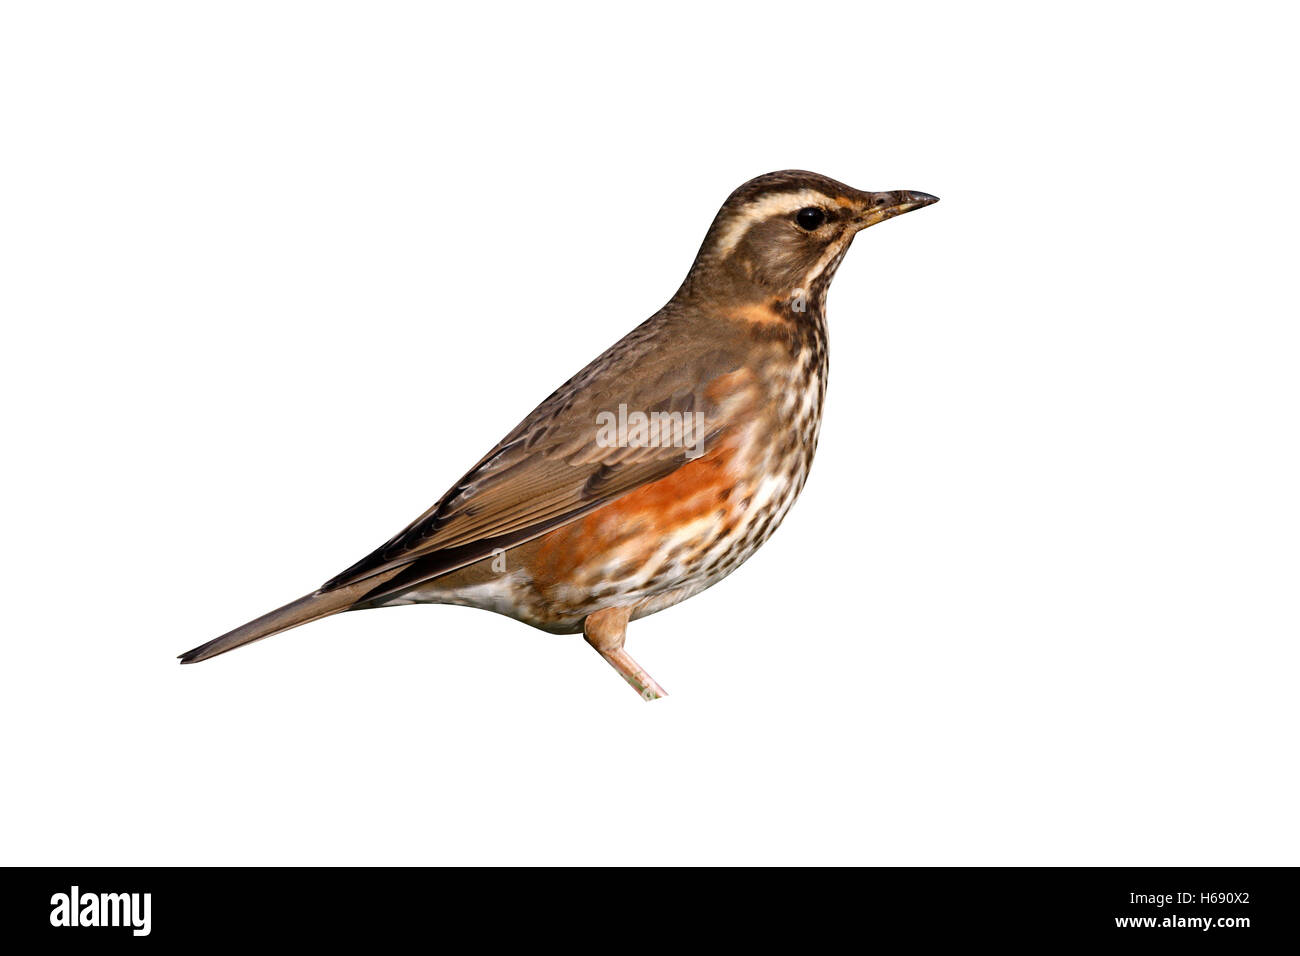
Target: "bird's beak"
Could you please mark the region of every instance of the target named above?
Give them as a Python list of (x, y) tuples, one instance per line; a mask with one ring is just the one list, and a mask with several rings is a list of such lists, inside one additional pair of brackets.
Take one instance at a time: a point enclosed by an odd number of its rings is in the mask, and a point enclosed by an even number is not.
[(857, 218), (858, 228), (863, 229), (899, 215), (924, 207), (939, 201), (938, 197), (923, 192), (908, 190), (899, 190), (886, 192), (864, 193), (861, 212)]

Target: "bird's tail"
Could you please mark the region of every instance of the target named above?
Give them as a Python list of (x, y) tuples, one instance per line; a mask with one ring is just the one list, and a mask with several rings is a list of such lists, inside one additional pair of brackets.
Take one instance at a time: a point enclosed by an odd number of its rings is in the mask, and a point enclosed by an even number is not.
[(190, 650), (179, 656), (182, 664), (200, 662), (269, 636), (349, 609), (372, 583), (368, 582), (364, 586), (356, 585), (331, 590), (314, 592), (247, 623), (215, 639)]

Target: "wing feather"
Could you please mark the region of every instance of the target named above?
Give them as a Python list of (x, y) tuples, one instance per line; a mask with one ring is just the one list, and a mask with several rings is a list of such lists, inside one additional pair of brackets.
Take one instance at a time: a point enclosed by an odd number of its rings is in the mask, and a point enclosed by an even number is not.
[(325, 584), (322, 591), (350, 585), (397, 568), (416, 565), (386, 583), (385, 588), (409, 586), (411, 575), (423, 581), (490, 555), (496, 548), (514, 546), (576, 519), (630, 491), (668, 475), (690, 460), (682, 447), (637, 445), (607, 446), (598, 440), (600, 412), (617, 413), (621, 404), (630, 412), (704, 413), (704, 449), (712, 447), (735, 423), (735, 404), (718, 382), (743, 367), (742, 342), (719, 342), (716, 330), (706, 338), (661, 313), (628, 335), (559, 388), (516, 427), (428, 511), (376, 551)]

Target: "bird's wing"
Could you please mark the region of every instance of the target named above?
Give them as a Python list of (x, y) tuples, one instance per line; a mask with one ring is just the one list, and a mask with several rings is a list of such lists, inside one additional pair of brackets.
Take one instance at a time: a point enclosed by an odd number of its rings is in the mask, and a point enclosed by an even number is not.
[(612, 446), (599, 430), (600, 413), (618, 415), (620, 404), (629, 412), (678, 412), (703, 428), (686, 436), (710, 449), (728, 428), (730, 382), (743, 368), (739, 349), (713, 337), (693, 342), (690, 330), (674, 329), (674, 323), (649, 321), (627, 336), (554, 392), (452, 488), (432, 508), (378, 550), (325, 584), (322, 591), (347, 586), (401, 567), (404, 571), (383, 580), (383, 592), (394, 592), (484, 558), (499, 548), (513, 547), (570, 522), (628, 492), (663, 477), (690, 461), (686, 448)]

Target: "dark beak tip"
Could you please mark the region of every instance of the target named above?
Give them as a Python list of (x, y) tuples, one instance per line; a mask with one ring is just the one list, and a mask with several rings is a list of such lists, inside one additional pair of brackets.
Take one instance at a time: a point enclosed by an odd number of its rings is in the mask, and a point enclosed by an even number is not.
[(939, 201), (939, 197), (922, 192), (916, 191), (908, 191), (908, 200), (909, 202), (921, 207), (930, 205)]

